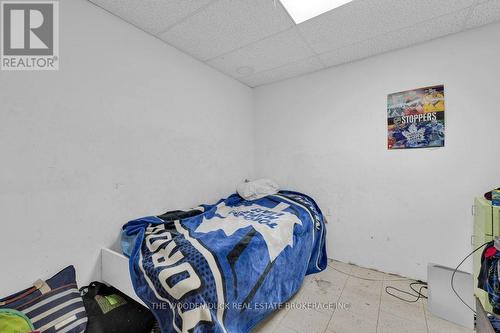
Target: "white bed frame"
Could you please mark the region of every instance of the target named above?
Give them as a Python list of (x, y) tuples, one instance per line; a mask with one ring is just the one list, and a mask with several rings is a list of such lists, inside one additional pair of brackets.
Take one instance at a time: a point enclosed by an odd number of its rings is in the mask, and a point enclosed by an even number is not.
[(102, 282), (106, 283), (114, 287), (144, 306), (146, 306), (135, 293), (132, 283), (129, 270), (129, 259), (122, 254), (110, 249), (102, 248), (101, 251), (101, 276)]

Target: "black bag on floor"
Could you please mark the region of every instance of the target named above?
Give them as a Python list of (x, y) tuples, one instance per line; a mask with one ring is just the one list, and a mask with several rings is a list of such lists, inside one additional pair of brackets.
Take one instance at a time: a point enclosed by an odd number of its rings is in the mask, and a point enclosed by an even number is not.
[(148, 309), (116, 289), (97, 282), (93, 282), (88, 286), (80, 289), (82, 295), (88, 318), (86, 333), (150, 333), (155, 325), (156, 320), (153, 315)]

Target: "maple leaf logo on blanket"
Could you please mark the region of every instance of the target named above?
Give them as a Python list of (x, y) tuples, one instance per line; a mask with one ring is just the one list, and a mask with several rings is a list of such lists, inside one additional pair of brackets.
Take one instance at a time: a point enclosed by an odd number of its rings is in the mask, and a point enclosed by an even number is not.
[(297, 216), (285, 210), (291, 206), (282, 202), (273, 208), (269, 208), (253, 204), (249, 206), (228, 207), (222, 202), (217, 208), (215, 215), (208, 219), (204, 217), (202, 222), (196, 230), (196, 232), (207, 233), (219, 230), (222, 230), (226, 236), (231, 236), (238, 230), (252, 226), (263, 238), (267, 246), (270, 259), (272, 261), (289, 245), (293, 248), (293, 232), (295, 224), (303, 225)]

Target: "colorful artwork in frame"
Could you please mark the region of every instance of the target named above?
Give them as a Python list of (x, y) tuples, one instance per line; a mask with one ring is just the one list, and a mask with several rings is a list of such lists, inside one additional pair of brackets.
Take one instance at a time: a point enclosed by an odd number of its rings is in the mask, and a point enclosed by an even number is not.
[(387, 111), (388, 115), (388, 149), (430, 148), (431, 147), (443, 147), (445, 142), (445, 99), (444, 86), (440, 85), (395, 93), (388, 95)]

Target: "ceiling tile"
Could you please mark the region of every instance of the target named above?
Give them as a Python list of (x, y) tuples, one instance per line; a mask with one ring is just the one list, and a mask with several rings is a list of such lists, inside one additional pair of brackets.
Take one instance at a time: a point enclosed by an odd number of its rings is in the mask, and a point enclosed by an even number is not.
[(306, 58), (310, 57), (314, 55), (309, 46), (305, 43), (296, 30), (293, 28), (254, 43), (230, 53), (216, 58), (209, 62), (210, 65), (231, 76), (237, 78), (264, 71)]
[(478, 27), (483, 25), (492, 23), (500, 20), (500, 0), (491, 0), (481, 4), (474, 8), (470, 17), (466, 24), (466, 29)]
[(318, 53), (322, 53), (358, 42), (372, 38), (382, 34), (397, 30), (471, 6), (476, 0), (358, 0), (354, 1), (311, 20), (301, 23), (298, 27), (313, 49)]
[(159, 33), (196, 11), (212, 2), (214, 0), (90, 0), (90, 1), (122, 18), (127, 21), (145, 30), (154, 34)]
[(297, 76), (307, 73), (313, 72), (324, 68), (323, 64), (315, 57), (310, 58), (306, 59), (277, 68), (242, 78), (238, 79), (241, 81), (251, 87), (255, 87), (261, 85)]
[(172, 45), (202, 60), (208, 60), (284, 30), (291, 28), (294, 24), (279, 3), (275, 7), (273, 0), (219, 0), (204, 10), (188, 18), (165, 33), (161, 35), (162, 39)]
[(296, 26), (278, 0), (90, 0), (98, 5), (176, 47), (250, 86), (257, 86), (319, 70), (326, 66), (334, 66), (423, 42), (474, 27), (500, 21), (500, 0), (357, 0)]
[(465, 21), (471, 10), (465, 9), (458, 12), (443, 16), (396, 31), (389, 33), (336, 50), (325, 53), (319, 56), (326, 66), (333, 66), (365, 58), (393, 50), (402, 48), (434, 39), (443, 36), (461, 31)]

